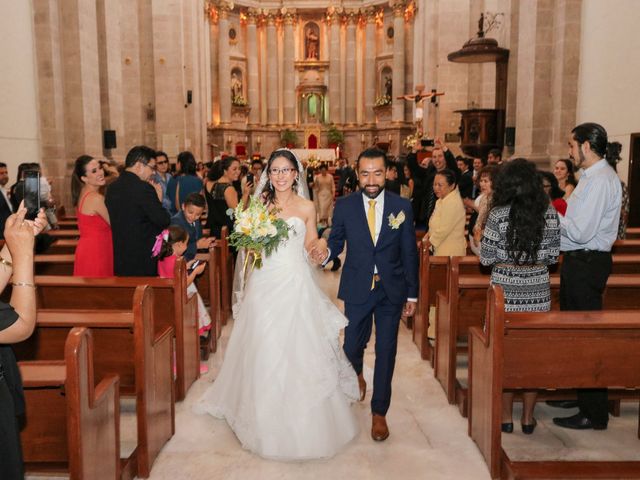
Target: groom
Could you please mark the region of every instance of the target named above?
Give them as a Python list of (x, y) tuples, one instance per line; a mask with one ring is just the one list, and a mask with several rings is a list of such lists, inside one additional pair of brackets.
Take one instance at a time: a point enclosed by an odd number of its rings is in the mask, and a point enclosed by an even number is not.
[(376, 327), (374, 386), (371, 403), (372, 415), (372, 438), (377, 441), (384, 441), (390, 435), (385, 418), (390, 403), (392, 390), (391, 386), (397, 348), (397, 337), (400, 318), (403, 313), (410, 316), (415, 313), (418, 290), (418, 259), (411, 204), (405, 199), (385, 190), (386, 156), (383, 151), (373, 148), (363, 151), (358, 157), (356, 168), (360, 190), (337, 201), (334, 213), (331, 234), (328, 241), (320, 240), (312, 253), (313, 260), (324, 265), (339, 255), (347, 241), (348, 247), (337, 296), (345, 302), (345, 314), (349, 321), (345, 331), (344, 350), (358, 376), (362, 402), (366, 393), (366, 384), (362, 373), (364, 351), (370, 338), (373, 321)]

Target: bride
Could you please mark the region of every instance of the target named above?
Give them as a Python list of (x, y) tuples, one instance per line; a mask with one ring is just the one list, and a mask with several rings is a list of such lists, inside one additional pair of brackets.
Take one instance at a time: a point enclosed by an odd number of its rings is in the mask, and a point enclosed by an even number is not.
[(251, 273), (238, 305), (234, 307), (234, 324), (220, 373), (194, 408), (197, 413), (206, 413), (225, 419), (245, 448), (263, 457), (281, 460), (297, 460), (331, 457), (358, 434), (358, 423), (350, 404), (359, 398), (357, 378), (340, 345), (339, 331), (346, 326), (347, 320), (321, 290), (313, 278), (314, 273), (306, 258), (305, 249), (310, 250), (317, 240), (315, 207), (312, 202), (304, 198), (304, 170), (296, 157), (290, 150), (280, 149), (272, 153), (255, 193), (271, 207), (278, 209), (278, 215), (290, 225), (289, 238), (278, 246), (277, 250), (263, 260), (263, 266)]

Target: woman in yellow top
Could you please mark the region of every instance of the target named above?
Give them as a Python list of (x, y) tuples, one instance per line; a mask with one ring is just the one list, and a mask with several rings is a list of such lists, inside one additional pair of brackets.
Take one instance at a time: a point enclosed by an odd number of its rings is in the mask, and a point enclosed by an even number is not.
[(429, 221), (429, 240), (434, 249), (434, 256), (466, 256), (466, 242), (464, 233), (465, 223), (465, 208), (457, 187), (457, 180), (453, 171), (445, 169), (434, 175), (433, 190), (438, 199), (433, 213)]

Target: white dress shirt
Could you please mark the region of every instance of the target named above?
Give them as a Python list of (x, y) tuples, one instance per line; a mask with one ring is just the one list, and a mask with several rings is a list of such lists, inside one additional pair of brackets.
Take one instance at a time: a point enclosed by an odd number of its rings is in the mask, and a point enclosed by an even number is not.
[(561, 230), (561, 251), (584, 250), (611, 251), (612, 246), (617, 237), (622, 195), (620, 179), (604, 158), (588, 168), (581, 170), (581, 175), (577, 186), (567, 201), (567, 208), (565, 216), (560, 216)]

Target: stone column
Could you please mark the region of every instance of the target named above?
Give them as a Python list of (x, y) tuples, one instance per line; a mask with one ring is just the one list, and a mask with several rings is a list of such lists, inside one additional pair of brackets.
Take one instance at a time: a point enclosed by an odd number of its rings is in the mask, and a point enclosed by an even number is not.
[(329, 26), (329, 52), (329, 83), (328, 87), (329, 93), (329, 118), (332, 123), (340, 123), (340, 81), (341, 59), (340, 42), (340, 18), (335, 11), (330, 11), (327, 15), (327, 22)]
[(278, 123), (278, 67), (277, 44), (276, 17), (274, 12), (269, 12), (267, 19), (266, 35), (267, 61), (266, 65), (267, 87), (267, 124), (274, 125)]
[(356, 122), (356, 101), (357, 97), (356, 82), (356, 27), (358, 20), (358, 15), (356, 11), (349, 11), (346, 18), (347, 22), (346, 31), (346, 73), (345, 77), (346, 105), (346, 113), (345, 117), (348, 124), (354, 125)]
[(283, 79), (283, 116), (284, 124), (292, 126), (295, 122), (296, 99), (295, 84), (294, 53), (294, 24), (296, 19), (293, 13), (287, 13), (284, 17), (284, 35), (283, 62), (283, 68), (284, 72)]
[(219, 14), (218, 27), (219, 38), (218, 47), (218, 80), (220, 113), (220, 124), (229, 124), (231, 120), (230, 62), (229, 59), (229, 40), (228, 36), (229, 28), (229, 22), (228, 15), (230, 10), (229, 5), (225, 3), (221, 3), (218, 10)]
[(376, 88), (377, 81), (375, 60), (376, 52), (376, 40), (375, 35), (376, 31), (375, 16), (375, 8), (370, 8), (365, 12), (366, 18), (365, 32), (364, 61), (364, 122), (367, 124), (373, 124), (375, 121), (375, 116), (373, 108), (375, 104)]
[[(405, 73), (404, 92), (414, 92), (413, 71), (414, 73), (413, 52), (415, 43), (414, 40), (414, 22), (415, 18), (414, 10), (409, 10), (405, 15), (405, 69)], [(405, 121), (413, 124), (416, 120), (415, 115), (415, 103), (406, 103), (405, 104)]]
[(393, 6), (394, 26), (393, 51), (393, 74), (392, 78), (393, 82), (392, 89), (392, 122), (397, 123), (404, 121), (405, 99), (397, 99), (404, 94), (405, 73), (404, 18), (404, 12), (405, 6), (404, 2), (398, 2)]
[(259, 83), (258, 44), (257, 17), (256, 13), (252, 8), (247, 13), (247, 78), (248, 84), (247, 88), (248, 94), (248, 103), (251, 109), (249, 115), (249, 124), (256, 125), (260, 122), (260, 106)]

